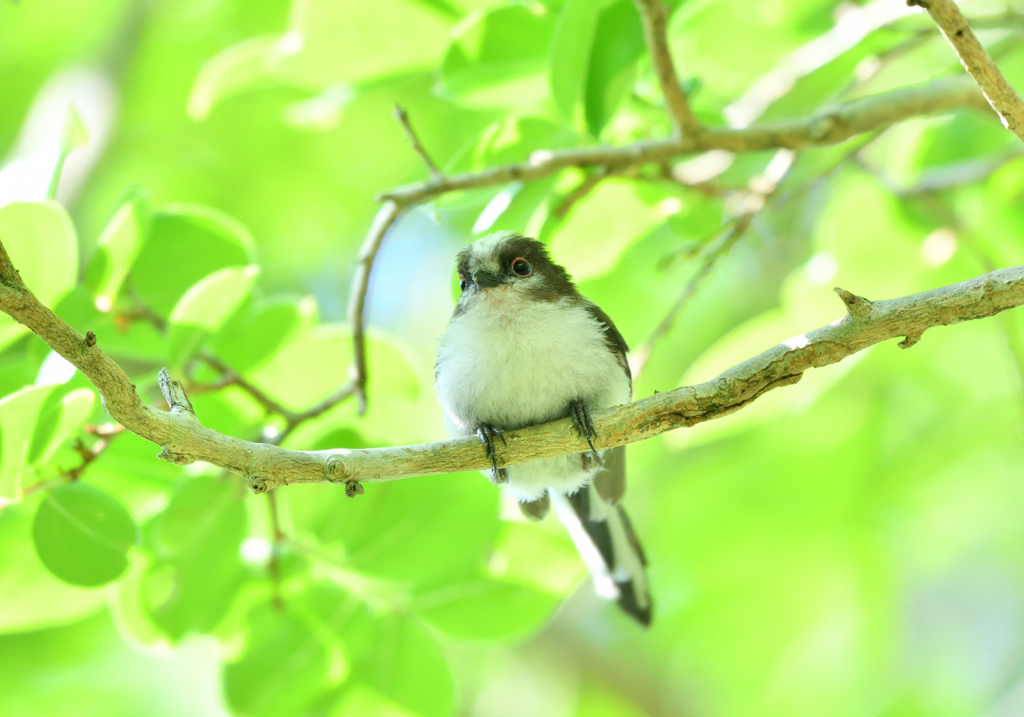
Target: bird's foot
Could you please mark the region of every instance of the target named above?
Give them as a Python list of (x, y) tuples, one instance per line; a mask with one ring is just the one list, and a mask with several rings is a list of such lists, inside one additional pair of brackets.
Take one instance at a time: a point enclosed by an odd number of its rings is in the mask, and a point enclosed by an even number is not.
[(500, 429), (487, 425), (482, 425), (477, 429), (476, 433), (483, 445), (487, 456), (492, 465), (491, 482), (496, 485), (508, 482), (507, 472), (505, 468), (499, 468), (496, 460), (495, 437), (499, 438), (504, 446), (508, 446)]
[(600, 456), (594, 447), (593, 440), (597, 435), (589, 409), (586, 403), (580, 399), (572, 401), (569, 405), (569, 414), (573, 421), (575, 429), (580, 436), (586, 438), (591, 451), (590, 455), (600, 464), (601, 460)]

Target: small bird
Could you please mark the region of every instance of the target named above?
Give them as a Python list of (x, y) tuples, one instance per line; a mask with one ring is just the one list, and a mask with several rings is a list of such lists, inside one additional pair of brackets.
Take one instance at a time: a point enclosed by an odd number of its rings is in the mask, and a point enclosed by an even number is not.
[[(625, 493), (625, 447), (594, 451), (592, 410), (630, 403), (633, 383), (626, 359), (628, 346), (611, 320), (598, 306), (580, 294), (567, 271), (552, 260), (543, 243), (508, 232), (497, 232), (483, 237), (459, 252), (457, 261), (461, 295), (439, 345), (435, 368), (435, 386), (449, 436), (478, 435), (493, 466), (487, 475), (513, 496), (526, 516), (540, 521), (553, 503), (591, 574), (599, 596), (616, 600), (620, 607), (644, 626), (651, 624), (652, 607), (645, 570), (646, 559), (620, 501)], [(495, 441), (504, 441), (503, 432), (570, 416), (578, 433), (587, 439), (591, 451), (498, 468)]]

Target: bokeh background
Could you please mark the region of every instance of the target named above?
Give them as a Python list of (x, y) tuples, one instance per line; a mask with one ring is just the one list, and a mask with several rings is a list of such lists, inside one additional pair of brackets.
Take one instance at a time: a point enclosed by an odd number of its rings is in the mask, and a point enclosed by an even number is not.
[[(730, 417), (631, 446), (628, 506), (647, 551), (657, 611), (646, 632), (597, 598), (558, 522), (526, 523), (480, 474), (435, 476), (370, 486), (355, 500), (335, 486), (289, 487), (258, 497), (210, 466), (173, 467), (154, 458), (157, 447), (129, 434), (103, 437), (104, 414), (93, 390), (20, 326), (0, 324), (0, 714), (9, 715), (330, 715), (501, 716), (766, 715), (935, 716), (1024, 714), (1024, 349), (1019, 312), (929, 332), (908, 352), (887, 343), (812, 374)], [(391, 111), (398, 102), (443, 172), (480, 170), (543, 150), (662, 137), (671, 131), (632, 2), (572, 0), (9, 0), (0, 2), (0, 236), (32, 288), (80, 331), (93, 330), (153, 402), (160, 365), (187, 380), (204, 424), (240, 438), (273, 437), (283, 424), (236, 384), (219, 389), (209, 354), (294, 412), (316, 404), (345, 381), (351, 358), (345, 308), (359, 246), (377, 209), (378, 192), (430, 176)], [(408, 212), (387, 236), (370, 284), (370, 411), (360, 418), (348, 401), (287, 435), (286, 448), (402, 445), (444, 437), (431, 386), (433, 353), (451, 310), (452, 254), (487, 230), (514, 229), (542, 237), (633, 345), (651, 349), (635, 387), (637, 397), (706, 379), (773, 344), (841, 317), (835, 284), (874, 299), (907, 295), (1024, 262), (1024, 159), (1019, 141), (986, 112), (966, 110), (910, 119), (830, 148), (694, 157), (604, 180), (571, 206), (564, 200), (586, 175), (573, 167), (541, 181), (454, 193)], [(735, 125), (810, 114), (821, 107), (963, 72), (925, 13), (896, 0), (685, 0), (670, 7), (669, 42), (700, 121)], [(1024, 88), (1024, 3), (980, 0), (961, 4), (1011, 83)], [(648, 341), (724, 235), (731, 239), (666, 333)], [(90, 528), (70, 518), (98, 505), (108, 520)], [(776, 183), (751, 206), (765, 175)]]

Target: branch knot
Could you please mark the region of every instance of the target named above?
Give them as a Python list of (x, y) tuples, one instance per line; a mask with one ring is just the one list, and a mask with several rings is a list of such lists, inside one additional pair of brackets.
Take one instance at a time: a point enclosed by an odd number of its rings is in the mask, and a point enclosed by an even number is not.
[(835, 287), (834, 290), (843, 302), (851, 318), (862, 318), (870, 315), (873, 306), (872, 302), (863, 297), (859, 296), (839, 287)]

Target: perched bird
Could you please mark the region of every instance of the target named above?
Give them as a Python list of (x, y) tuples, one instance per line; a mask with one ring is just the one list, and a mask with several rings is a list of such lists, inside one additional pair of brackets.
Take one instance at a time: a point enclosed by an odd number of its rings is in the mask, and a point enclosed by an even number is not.
[[(443, 408), (446, 428), (452, 437), (478, 435), (493, 466), (488, 476), (515, 497), (527, 518), (542, 519), (552, 503), (593, 576), (598, 595), (616, 600), (623, 610), (644, 625), (650, 624), (652, 605), (645, 572), (645, 558), (621, 502), (625, 489), (625, 447), (594, 451), (591, 410), (624, 404), (631, 400), (632, 380), (626, 359), (627, 345), (609, 317), (595, 304), (580, 294), (567, 271), (552, 260), (542, 243), (507, 231), (487, 235), (466, 247), (456, 256), (461, 295), (439, 347), (435, 369), (437, 399)], [(495, 441), (503, 441), (503, 432), (571, 416), (577, 431), (591, 444), (591, 451), (498, 468)]]

